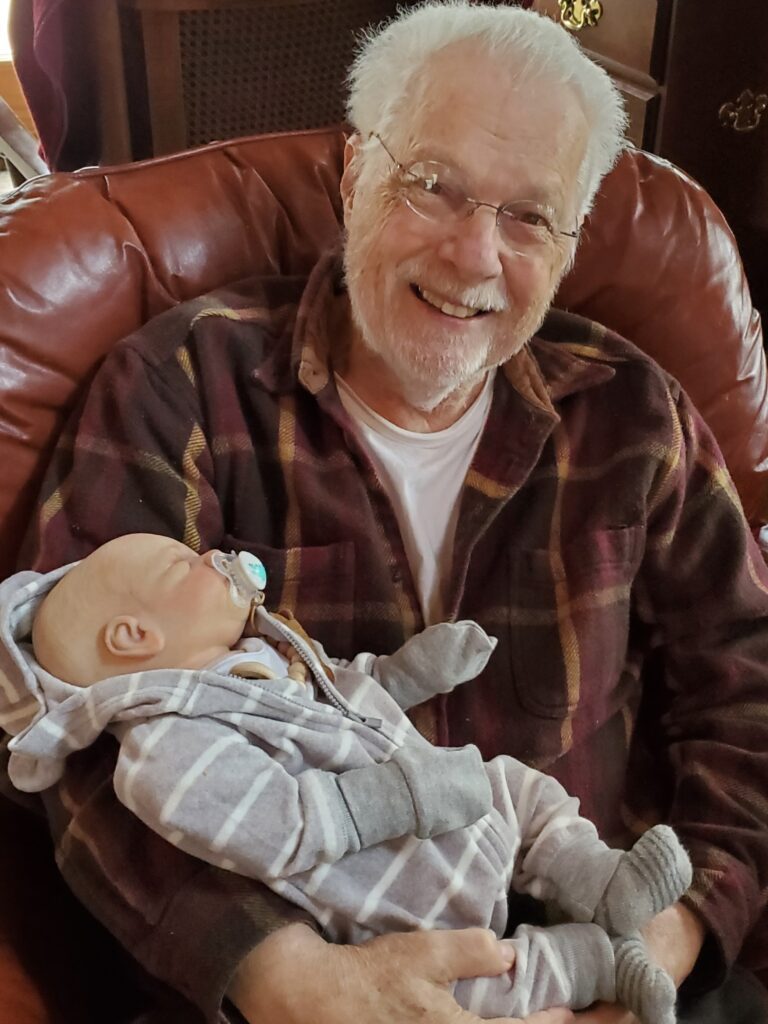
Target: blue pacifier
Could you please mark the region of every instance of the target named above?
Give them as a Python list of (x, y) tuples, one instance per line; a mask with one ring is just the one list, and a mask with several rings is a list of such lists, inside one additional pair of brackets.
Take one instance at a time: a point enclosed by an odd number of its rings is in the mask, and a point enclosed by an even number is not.
[(263, 603), (267, 579), (266, 569), (260, 559), (251, 553), (243, 551), (236, 553), (234, 551), (228, 554), (221, 552), (214, 552), (211, 561), (212, 566), (229, 581), (231, 598), (238, 606), (247, 607), (254, 601), (258, 604)]

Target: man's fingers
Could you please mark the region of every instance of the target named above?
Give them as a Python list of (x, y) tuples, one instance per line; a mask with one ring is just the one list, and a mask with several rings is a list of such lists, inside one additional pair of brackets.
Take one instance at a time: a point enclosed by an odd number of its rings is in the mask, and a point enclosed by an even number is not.
[(575, 1017), (572, 1011), (566, 1008), (555, 1008), (547, 1010), (541, 1011), (526, 1018), (523, 1024), (573, 1024)]
[(503, 946), (490, 930), (478, 928), (455, 930), (442, 930), (396, 934), (381, 937), (372, 941), (390, 946), (389, 955), (402, 958), (411, 971), (442, 985), (447, 985), (457, 980), (487, 976), (495, 976), (509, 970), (514, 960), (511, 948)]
[(639, 1024), (637, 1018), (626, 1009), (617, 1004), (600, 1003), (587, 1010), (580, 1013), (574, 1018), (577, 1024)]
[[(381, 935), (359, 946), (330, 945), (304, 924), (292, 924), (270, 935), (246, 956), (228, 993), (246, 1019), (252, 1022), (279, 1022), (283, 1024), (360, 1024), (488, 1024), (459, 1006), (452, 995), (452, 983), (458, 979), (499, 974), (507, 970), (513, 952), (497, 940), (491, 931), (479, 928)], [(551, 1010), (524, 1019), (498, 1018), (495, 1024), (572, 1024), (573, 1018), (569, 1011)], [(302, 985), (295, 986), (296, 964), (301, 964)]]

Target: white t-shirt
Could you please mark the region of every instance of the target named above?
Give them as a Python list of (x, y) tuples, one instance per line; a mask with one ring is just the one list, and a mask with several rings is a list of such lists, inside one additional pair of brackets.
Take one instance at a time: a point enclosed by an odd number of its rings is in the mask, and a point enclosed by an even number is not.
[(226, 655), (214, 661), (207, 667), (223, 674), (227, 674), (238, 665), (256, 662), (261, 663), (277, 673), (278, 677), (286, 676), (289, 665), (289, 661), (269, 643), (260, 637), (249, 637), (239, 641), (236, 647)]
[(487, 418), (492, 398), (494, 372), (489, 373), (483, 388), (475, 401), (456, 422), (444, 430), (428, 433), (405, 430), (383, 418), (362, 401), (343, 379), (336, 375), (340, 401), (353, 420), (358, 438), (371, 459), (383, 486), (394, 507), (410, 568), (415, 581), (425, 620), (428, 625), (444, 619), (444, 583), (451, 571), (454, 541), (462, 487)]

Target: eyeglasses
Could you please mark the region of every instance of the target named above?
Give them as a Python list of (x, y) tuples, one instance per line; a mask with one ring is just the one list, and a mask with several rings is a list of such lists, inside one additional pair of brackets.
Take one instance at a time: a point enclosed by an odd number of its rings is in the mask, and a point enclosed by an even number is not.
[(550, 250), (558, 235), (573, 238), (578, 238), (578, 231), (562, 231), (556, 225), (556, 214), (551, 208), (529, 200), (517, 200), (498, 205), (467, 197), (456, 170), (434, 161), (419, 161), (406, 166), (397, 161), (381, 138), (374, 132), (369, 137), (376, 138), (399, 171), (399, 193), (410, 210), (429, 221), (445, 223), (457, 223), (469, 217), (480, 207), (486, 207), (496, 212), (496, 227), (503, 242), (510, 251), (521, 256), (537, 255)]

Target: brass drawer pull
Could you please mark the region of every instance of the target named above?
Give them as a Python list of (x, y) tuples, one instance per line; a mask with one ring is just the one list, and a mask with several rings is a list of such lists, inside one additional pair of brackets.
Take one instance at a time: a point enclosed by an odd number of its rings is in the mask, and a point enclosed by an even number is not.
[(763, 114), (768, 108), (768, 97), (765, 93), (755, 94), (747, 88), (741, 93), (736, 102), (725, 102), (719, 109), (719, 120), (722, 125), (741, 133), (753, 131), (760, 125)]
[(558, 0), (561, 24), (568, 29), (575, 31), (579, 31), (585, 28), (597, 26), (603, 14), (603, 7), (600, 0)]

